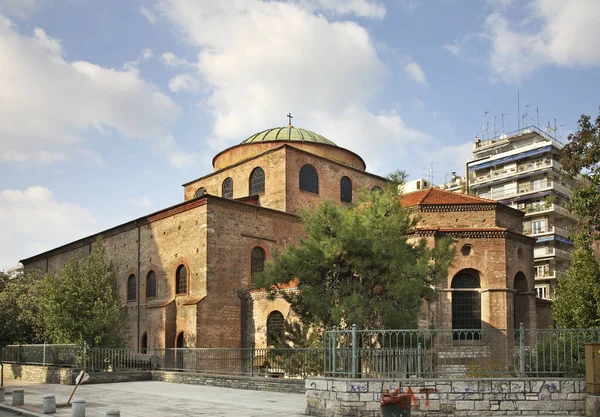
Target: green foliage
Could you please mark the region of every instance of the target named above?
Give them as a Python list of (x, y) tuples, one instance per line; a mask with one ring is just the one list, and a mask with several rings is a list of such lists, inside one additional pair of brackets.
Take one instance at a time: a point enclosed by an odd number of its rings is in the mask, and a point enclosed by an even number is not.
[(553, 305), (553, 314), (558, 326), (564, 328), (590, 328), (600, 326), (600, 267), (595, 257), (589, 232), (581, 230), (574, 234), (575, 248), (573, 253), (570, 267), (567, 271), (565, 278), (559, 280), (556, 290), (556, 298)]
[[(382, 192), (360, 191), (357, 203), (346, 207), (341, 207), (331, 202), (323, 202), (316, 210), (303, 212), (302, 217), (306, 238), (296, 245), (289, 245), (283, 253), (275, 253), (272, 261), (266, 264), (264, 272), (256, 277), (258, 285), (272, 289), (272, 297), (278, 293), (290, 303), (293, 311), (302, 323), (316, 329), (330, 328), (334, 326), (345, 327), (355, 323), (362, 328), (416, 328), (423, 297), (434, 297), (434, 288), (447, 273), (447, 268), (454, 254), (449, 239), (438, 239), (434, 249), (428, 248), (424, 241), (408, 242), (409, 230), (415, 224), (408, 209), (401, 206), (396, 187), (391, 186)], [(279, 291), (278, 283), (297, 282), (298, 291)]]
[(590, 116), (582, 115), (578, 123), (579, 127), (577, 132), (569, 136), (569, 142), (564, 148), (564, 154), (562, 163), (565, 170), (572, 176), (579, 174), (583, 175), (584, 181), (576, 187), (569, 202), (569, 206), (581, 219), (583, 228), (600, 232), (600, 114), (593, 123)]
[(92, 251), (88, 258), (83, 260), (72, 258), (63, 266), (57, 275), (51, 274), (47, 275), (40, 289), (39, 308), (45, 335), (54, 343), (81, 343), (86, 342), (92, 347), (117, 347), (122, 345), (125, 337), (124, 332), (127, 327), (125, 320), (125, 312), (121, 307), (117, 291), (115, 274), (111, 266), (107, 265), (104, 259), (104, 250), (100, 240), (93, 245)]
[(38, 337), (39, 331), (39, 316), (36, 303), (37, 297), (37, 289), (41, 281), (40, 275), (34, 272), (27, 272), (9, 280), (6, 274), (0, 272), (0, 346), (18, 343), (33, 343), (43, 341)]

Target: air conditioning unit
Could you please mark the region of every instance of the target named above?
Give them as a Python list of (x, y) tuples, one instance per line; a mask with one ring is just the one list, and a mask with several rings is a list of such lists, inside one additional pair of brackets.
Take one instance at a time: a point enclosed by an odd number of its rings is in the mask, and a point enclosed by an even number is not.
[(525, 209), (526, 205), (525, 203), (519, 203), (518, 205), (518, 209)]

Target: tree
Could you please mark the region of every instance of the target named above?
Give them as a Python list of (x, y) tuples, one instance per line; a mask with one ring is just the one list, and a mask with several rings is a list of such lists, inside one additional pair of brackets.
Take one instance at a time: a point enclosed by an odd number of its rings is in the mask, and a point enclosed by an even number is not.
[(579, 224), (571, 234), (574, 239), (574, 249), (571, 264), (564, 279), (559, 280), (556, 291), (556, 298), (553, 308), (553, 314), (558, 326), (569, 328), (587, 328), (600, 326), (600, 267), (595, 256), (594, 241), (598, 240), (600, 229), (600, 114), (593, 124), (590, 116), (582, 115), (578, 123), (579, 127), (576, 133), (569, 135), (569, 143), (564, 147), (563, 167), (570, 176), (582, 175), (582, 179), (578, 181), (567, 206), (579, 216)]
[[(306, 236), (299, 244), (288, 246), (284, 252), (274, 254), (272, 261), (268, 262), (263, 273), (257, 276), (257, 285), (271, 289), (271, 296), (279, 294), (291, 304), (291, 308), (304, 325), (319, 329), (356, 324), (363, 328), (415, 328), (423, 298), (434, 296), (434, 289), (447, 274), (447, 268), (454, 254), (449, 239), (437, 240), (435, 249), (428, 248), (424, 241), (409, 242), (409, 230), (416, 224), (409, 211), (401, 206), (397, 190), (398, 183), (392, 181), (383, 192), (360, 191), (357, 203), (343, 208), (331, 202), (324, 202), (314, 211), (303, 211), (302, 220)], [(281, 283), (295, 282), (299, 291), (279, 291)], [(397, 174), (393, 177), (403, 179), (402, 175)]]
[(124, 308), (122, 310), (117, 291), (115, 271), (106, 262), (102, 243), (99, 239), (93, 246), (89, 258), (82, 260), (72, 258), (61, 268), (59, 274), (48, 274), (40, 287), (39, 302), (40, 315), (45, 335), (54, 343), (64, 344), (85, 342), (92, 347), (117, 347), (123, 344), (127, 327)]
[(36, 303), (37, 289), (40, 283), (41, 276), (36, 272), (28, 271), (10, 280), (6, 274), (0, 272), (0, 347), (3, 346), (16, 343), (33, 343), (42, 341), (39, 336), (39, 323)]
[(566, 277), (558, 281), (556, 292), (556, 299), (553, 305), (553, 314), (558, 326), (564, 328), (590, 328), (600, 326), (600, 266), (595, 258), (590, 232), (578, 231), (575, 235), (575, 249), (573, 253), (570, 267), (567, 271)]
[(576, 133), (569, 135), (569, 142), (564, 148), (563, 167), (570, 176), (582, 175), (583, 179), (574, 190), (568, 205), (580, 218), (582, 228), (586, 229), (590, 228), (596, 232), (600, 232), (600, 114), (593, 124), (589, 115), (582, 115), (578, 123), (579, 127)]

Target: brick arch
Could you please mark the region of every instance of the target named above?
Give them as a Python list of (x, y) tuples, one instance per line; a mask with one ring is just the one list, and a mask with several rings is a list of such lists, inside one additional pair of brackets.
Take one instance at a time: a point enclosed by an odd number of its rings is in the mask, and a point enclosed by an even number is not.
[(476, 331), (482, 329), (481, 310), (481, 296), (477, 289), (481, 288), (480, 273), (478, 270), (471, 268), (466, 268), (457, 272), (453, 277), (451, 281), (452, 295), (452, 329), (457, 330), (465, 329), (467, 332), (453, 332), (453, 339), (479, 339), (478, 335)]
[(266, 262), (270, 257), (269, 249), (264, 243), (256, 241), (249, 245), (248, 246), (246, 260), (247, 258), (247, 267), (249, 272), (248, 277), (249, 285), (252, 285), (252, 255), (255, 248), (261, 248), (264, 254), (264, 262)]
[[(174, 268), (172, 268), (171, 273), (174, 278), (172, 288), (174, 296), (181, 296), (188, 295), (190, 292), (191, 274), (191, 270), (188, 263), (181, 257), (176, 260)], [(186, 291), (185, 293), (177, 294), (177, 271), (182, 264), (186, 267), (187, 274)]]

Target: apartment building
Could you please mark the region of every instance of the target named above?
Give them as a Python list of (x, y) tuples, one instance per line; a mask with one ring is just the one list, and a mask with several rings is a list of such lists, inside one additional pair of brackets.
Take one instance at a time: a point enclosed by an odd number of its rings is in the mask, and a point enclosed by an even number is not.
[(562, 170), (561, 160), (564, 146), (552, 136), (535, 127), (529, 127), (488, 140), (475, 139), (473, 159), (467, 163), (467, 187), (469, 194), (495, 200), (525, 212), (523, 224), (523, 234), (536, 238), (534, 252), (535, 274), (535, 286), (537, 297), (544, 299), (552, 299), (557, 280), (563, 276), (570, 262), (573, 243), (569, 238), (569, 231), (576, 222), (576, 218), (564, 207), (572, 192), (573, 182)]

